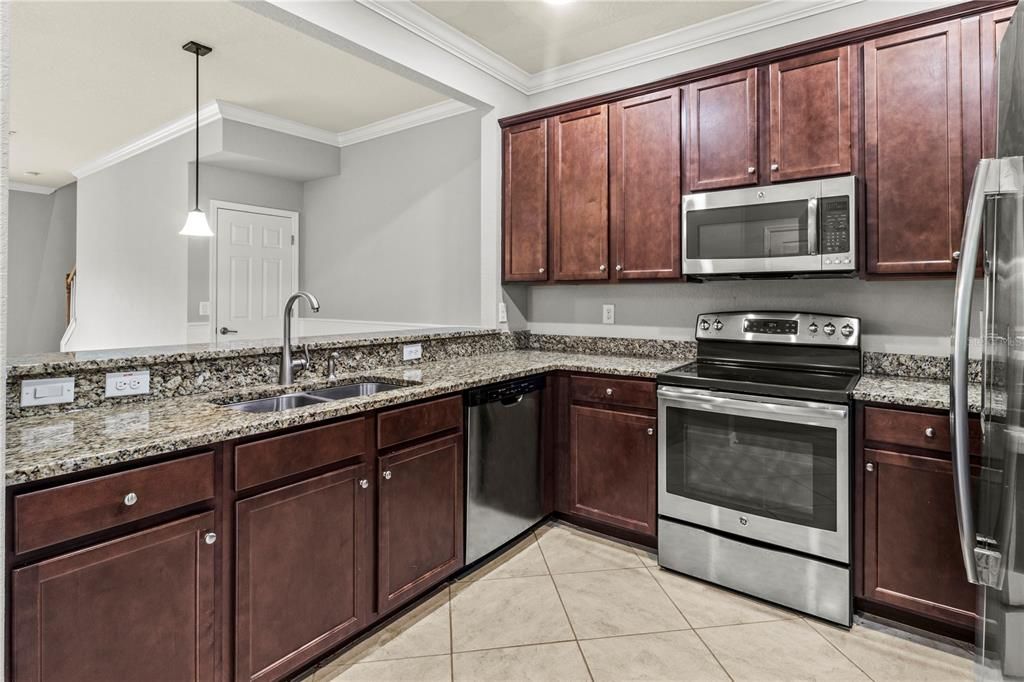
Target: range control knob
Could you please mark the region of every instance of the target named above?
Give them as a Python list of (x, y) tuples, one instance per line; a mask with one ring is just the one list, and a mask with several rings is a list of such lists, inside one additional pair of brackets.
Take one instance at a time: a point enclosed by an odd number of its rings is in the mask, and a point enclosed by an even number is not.
[(849, 338), (854, 332), (854, 328), (849, 324), (845, 324), (840, 330), (843, 337)]
[(720, 319), (716, 319), (713, 324), (714, 330), (716, 331), (720, 331), (724, 326)]
[(813, 322), (811, 322), (808, 326), (807, 328), (808, 332), (812, 333), (813, 334), (818, 332), (819, 328), (817, 324)]
[(710, 323), (707, 319), (702, 319), (699, 324), (699, 326), (702, 331), (706, 331), (710, 329)]
[(836, 327), (830, 322), (825, 324), (823, 330), (826, 335), (831, 336), (835, 333)]

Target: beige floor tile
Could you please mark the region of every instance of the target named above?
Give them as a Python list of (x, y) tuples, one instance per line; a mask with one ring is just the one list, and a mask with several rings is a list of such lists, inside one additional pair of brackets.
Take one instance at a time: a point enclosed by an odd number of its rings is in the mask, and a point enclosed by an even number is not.
[(450, 653), (451, 638), (448, 589), (445, 590), (346, 652), (338, 661), (344, 664), (446, 654)]
[(463, 651), (570, 640), (574, 637), (568, 620), (550, 576), (544, 576), (458, 583), (451, 587), (452, 635), (454, 651)]
[(651, 567), (658, 567), (658, 559), (657, 554), (655, 551), (643, 548), (635, 548), (636, 553), (644, 565)]
[(324, 668), (316, 673), (315, 682), (414, 682), (439, 682), (451, 680), (451, 657), (446, 655), (360, 663), (349, 665), (335, 664)]
[(974, 679), (972, 660), (886, 633), (855, 625), (850, 631), (808, 619), (809, 624), (837, 647), (872, 678), (879, 682), (886, 680), (899, 681), (923, 680), (936, 681), (964, 682)]
[(661, 569), (653, 568), (651, 573), (694, 628), (762, 622), (766, 621), (799, 618), (798, 614), (769, 605), (752, 598), (748, 598), (704, 582)]
[(460, 580), (465, 581), (496, 579), (515, 577), (548, 576), (548, 569), (535, 537), (532, 534), (526, 538)]
[(785, 620), (760, 623), (708, 628), (696, 631), (733, 679), (739, 682), (746, 680), (765, 682), (773, 680), (825, 680), (832, 682), (869, 679), (842, 654), (802, 620)]
[(454, 681), (489, 681), (552, 682), (589, 681), (590, 677), (585, 663), (575, 642), (557, 643), (505, 648), (455, 654), (453, 658)]
[(729, 680), (728, 676), (703, 643), (693, 631), (676, 631), (600, 639), (582, 640), (580, 644), (591, 673), (595, 682), (618, 682), (624, 680)]
[(582, 530), (561, 525), (543, 527), (536, 532), (538, 540), (551, 574), (570, 573), (600, 570), (639, 567), (644, 565), (632, 547), (588, 533)]
[(688, 629), (688, 625), (677, 609), (660, 589), (646, 568), (565, 574), (553, 576), (577, 637), (581, 639)]

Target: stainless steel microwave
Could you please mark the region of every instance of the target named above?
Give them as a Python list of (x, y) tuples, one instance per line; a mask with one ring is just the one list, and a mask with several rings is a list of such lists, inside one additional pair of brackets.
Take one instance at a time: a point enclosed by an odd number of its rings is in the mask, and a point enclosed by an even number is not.
[(683, 197), (682, 226), (683, 274), (700, 277), (770, 274), (839, 274), (856, 271), (856, 179), (854, 175), (772, 186), (747, 188), (687, 195)]

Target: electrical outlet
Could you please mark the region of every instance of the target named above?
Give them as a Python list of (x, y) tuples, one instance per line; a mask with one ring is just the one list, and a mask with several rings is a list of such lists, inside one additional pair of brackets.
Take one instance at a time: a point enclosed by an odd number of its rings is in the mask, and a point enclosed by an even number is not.
[(418, 343), (416, 344), (403, 345), (403, 361), (417, 360), (422, 357), (422, 345)]
[(115, 397), (148, 394), (150, 390), (150, 377), (149, 370), (140, 370), (142, 371), (111, 373), (106, 373), (106, 384), (105, 397)]
[(498, 323), (507, 323), (507, 305), (503, 302), (498, 303)]
[(604, 304), (602, 307), (602, 324), (615, 324), (615, 313), (614, 308), (616, 307), (612, 304)]
[(21, 381), (21, 399), (20, 403), (21, 407), (67, 403), (74, 402), (74, 387), (75, 381), (73, 377), (63, 377), (59, 378), (52, 378)]

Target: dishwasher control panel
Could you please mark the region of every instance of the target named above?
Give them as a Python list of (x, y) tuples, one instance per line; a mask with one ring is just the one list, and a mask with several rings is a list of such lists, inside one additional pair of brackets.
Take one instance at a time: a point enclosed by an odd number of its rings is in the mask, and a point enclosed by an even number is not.
[(543, 389), (545, 385), (545, 376), (533, 376), (520, 379), (513, 380), (472, 390), (467, 393), (466, 400), (469, 406), (479, 405), (485, 403), (499, 401)]

